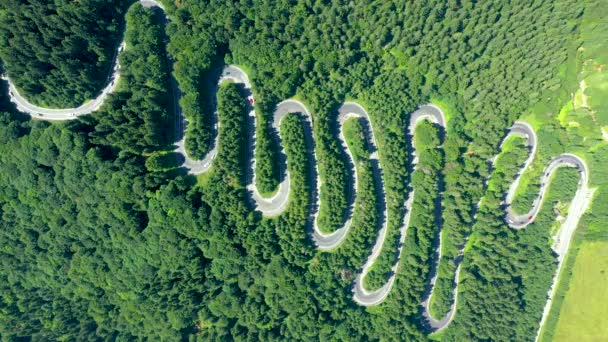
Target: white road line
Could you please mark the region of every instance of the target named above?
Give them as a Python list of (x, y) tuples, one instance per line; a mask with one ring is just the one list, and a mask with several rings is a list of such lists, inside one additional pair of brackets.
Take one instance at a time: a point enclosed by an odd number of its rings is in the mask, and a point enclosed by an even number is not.
[[(531, 126), (524, 122), (515, 122), (507, 137), (513, 134), (524, 136), (532, 151), (518, 176), (509, 189), (506, 199), (507, 206), (506, 221), (512, 229), (522, 229), (534, 221), (542, 205), (552, 175), (559, 167), (574, 167), (578, 169), (581, 177), (577, 191), (568, 211), (568, 216), (558, 232), (553, 248), (558, 256), (558, 266), (540, 324), (542, 326), (550, 309), (561, 267), (579, 220), (591, 202), (595, 189), (588, 189), (588, 170), (584, 161), (576, 155), (562, 154), (551, 161), (542, 176), (540, 192), (530, 211), (522, 216), (514, 213), (511, 206), (521, 176), (534, 160), (537, 148), (537, 137)], [(412, 188), (404, 205), (406, 211), (400, 230), (400, 243), (397, 260), (387, 281), (380, 289), (369, 291), (363, 285), (363, 280), (381, 252), (387, 232), (388, 213), (385, 202), (383, 205), (382, 225), (371, 253), (354, 282), (353, 297), (356, 302), (365, 306), (377, 305), (385, 300), (393, 286), (401, 257), (409, 223), (415, 192)], [(29, 103), (19, 92), (8, 76), (2, 76), (8, 81), (10, 99), (19, 110), (36, 118), (46, 120), (69, 120), (98, 111), (109, 94), (115, 91), (120, 75), (118, 55), (125, 47), (124, 40), (115, 51), (114, 65), (106, 86), (96, 98), (76, 108), (56, 109), (42, 108)], [(320, 250), (328, 250), (336, 248), (344, 241), (350, 228), (358, 183), (355, 167), (351, 171), (354, 175), (354, 191), (349, 214), (341, 228), (331, 233), (323, 233), (317, 222), (321, 187), (314, 145), (314, 137), (310, 137), (314, 179), (316, 193), (313, 197), (313, 208), (310, 213), (313, 224), (312, 237)], [(179, 104), (180, 93), (176, 81), (171, 77), (171, 85), (173, 89), (176, 117), (176, 128), (184, 137), (178, 142), (176, 151), (184, 155), (185, 159), (184, 165), (194, 176), (209, 171), (217, 154), (219, 134), (218, 110), (214, 110), (215, 134), (212, 148), (202, 160), (194, 160), (188, 157), (185, 148), (184, 119), (181, 115)], [(291, 178), (285, 167), (285, 175), (275, 195), (270, 198), (262, 197), (255, 184), (255, 158), (253, 158), (252, 179), (247, 186), (257, 209), (267, 216), (278, 216), (288, 208)], [(339, 137), (347, 155), (352, 161), (353, 157), (346, 144), (342, 129), (345, 121), (352, 117), (363, 119), (370, 125), (369, 134), (373, 152), (369, 159), (379, 159), (372, 123), (366, 110), (355, 102), (346, 102), (338, 109), (340, 129)], [(438, 320), (432, 317), (429, 312), (430, 300), (437, 277), (431, 279), (429, 296), (422, 303), (424, 310), (423, 315), (433, 330), (438, 331), (448, 326), (454, 317), (457, 305), (459, 276), (461, 269), (460, 263), (455, 274), (454, 301), (447, 316)], [(303, 113), (308, 129), (312, 133), (312, 116), (303, 104), (294, 100), (287, 100), (278, 104), (273, 117), (273, 127), (281, 138), (279, 127), (282, 119), (290, 113)], [(425, 105), (411, 115), (408, 130), (412, 138), (417, 124), (425, 119), (446, 128), (444, 113), (437, 106)], [(251, 84), (245, 72), (235, 66), (226, 66), (217, 84), (229, 80), (243, 84), (246, 90), (251, 92)], [(381, 186), (380, 195), (384, 201), (385, 193), (380, 162), (374, 176)], [(253, 122), (251, 135), (253, 139), (250, 148), (255, 148), (255, 112), (253, 107), (248, 115)], [(139, 0), (143, 7), (157, 7), (165, 11), (161, 4), (152, 0)], [(440, 240), (437, 251), (436, 268), (441, 258), (441, 232), (439, 232)], [(414, 169), (418, 161), (414, 147), (413, 163)]]

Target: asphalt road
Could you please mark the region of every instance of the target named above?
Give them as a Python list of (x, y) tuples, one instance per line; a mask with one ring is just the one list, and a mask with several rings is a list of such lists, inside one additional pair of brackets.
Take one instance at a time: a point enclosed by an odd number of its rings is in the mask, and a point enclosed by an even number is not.
[[(541, 322), (541, 327), (549, 311), (562, 264), (578, 222), (590, 203), (595, 189), (588, 189), (588, 168), (582, 159), (572, 154), (563, 154), (553, 159), (543, 172), (539, 194), (526, 214), (517, 214), (511, 207), (521, 176), (535, 159), (537, 147), (537, 137), (532, 127), (524, 122), (516, 122), (506, 136), (519, 135), (525, 138), (531, 153), (510, 187), (505, 200), (507, 206), (505, 220), (512, 229), (522, 229), (534, 221), (541, 207), (553, 174), (559, 167), (574, 167), (580, 172), (580, 181), (566, 218), (554, 240), (553, 248), (558, 256), (558, 267)], [(392, 268), (392, 274), (381, 288), (370, 291), (363, 286), (363, 280), (381, 252), (387, 232), (387, 212), (382, 170), (371, 120), (363, 107), (353, 102), (346, 102), (338, 109), (338, 120), (340, 127), (339, 139), (348, 157), (353, 165), (353, 157), (344, 139), (343, 125), (350, 118), (362, 118), (369, 126), (369, 142), (372, 148), (370, 159), (376, 166), (373, 173), (376, 183), (380, 188), (379, 208), (382, 212), (380, 229), (371, 253), (354, 281), (353, 297), (356, 302), (365, 306), (377, 305), (385, 300), (392, 288), (402, 254), (416, 189), (410, 189), (408, 199), (404, 204), (406, 211), (400, 230), (400, 242), (397, 261)], [(342, 227), (331, 233), (324, 233), (317, 225), (318, 209), (321, 204), (318, 196), (322, 188), (316, 160), (311, 114), (303, 104), (294, 100), (287, 100), (278, 104), (274, 113), (272, 125), (280, 140), (280, 123), (289, 113), (300, 113), (304, 115), (308, 134), (307, 140), (312, 158), (313, 203), (311, 212), (312, 238), (320, 250), (336, 249), (345, 239), (350, 228), (358, 186), (356, 168), (351, 165), (354, 183), (347, 217)], [(96, 98), (76, 108), (56, 109), (38, 107), (30, 103), (21, 95), (8, 77), (2, 76), (8, 81), (10, 99), (20, 111), (42, 120), (71, 120), (98, 110), (109, 94), (115, 91), (120, 75), (120, 67), (117, 56), (125, 47), (124, 40), (115, 51), (113, 70), (108, 77), (108, 84)], [(261, 195), (255, 184), (255, 160), (253, 152), (255, 148), (255, 111), (252, 105), (249, 114), (249, 128), (251, 163), (251, 176), (247, 186), (257, 210), (268, 216), (277, 216), (284, 212), (289, 205), (290, 178), (285, 161), (281, 166), (282, 180), (275, 194), (268, 198)], [(171, 86), (173, 91), (176, 116), (176, 133), (183, 137), (177, 144), (177, 151), (185, 156), (184, 167), (188, 168), (190, 173), (196, 175), (209, 171), (217, 154), (219, 123), (217, 110), (214, 111), (215, 135), (211, 151), (201, 160), (194, 160), (188, 157), (185, 148), (185, 131), (188, 123), (181, 114), (179, 106), (180, 90), (175, 80), (171, 77)], [(429, 312), (430, 301), (437, 275), (431, 279), (429, 295), (422, 303), (424, 316), (432, 330), (439, 331), (448, 326), (453, 319), (456, 312), (458, 293), (458, 285), (454, 290), (454, 302), (449, 313), (444, 318), (436, 319)], [(438, 107), (426, 104), (411, 114), (408, 128), (409, 136), (413, 137), (416, 125), (422, 121), (427, 120), (446, 128), (445, 117)], [(241, 83), (253, 99), (250, 81), (245, 72), (234, 66), (226, 66), (217, 84), (227, 81)], [(139, 0), (144, 7), (157, 7), (165, 10), (158, 2), (151, 0)], [(442, 238), (439, 232), (439, 242), (436, 252), (435, 268), (441, 257)], [(413, 156), (413, 167), (416, 168), (418, 159), (415, 153), (415, 146), (412, 138)], [(455, 276), (455, 284), (459, 283), (461, 264), (459, 264)]]
[[(540, 210), (553, 173), (560, 167), (574, 167), (579, 171), (580, 175), (577, 191), (568, 210), (568, 215), (554, 240), (553, 249), (558, 256), (558, 268), (555, 274), (554, 279), (548, 294), (548, 299), (539, 328), (539, 332), (549, 312), (563, 260), (568, 250), (572, 237), (581, 217), (586, 210), (591, 201), (594, 191), (588, 189), (588, 169), (585, 162), (578, 156), (571, 154), (563, 154), (553, 159), (545, 169), (541, 178), (541, 186), (538, 197), (534, 200), (531, 210), (524, 214), (518, 214), (514, 212), (511, 206), (513, 200), (522, 175), (533, 162), (537, 151), (537, 137), (535, 131), (527, 122), (517, 121), (510, 129), (503, 142), (512, 135), (518, 135), (526, 139), (526, 143), (530, 150), (530, 154), (509, 188), (505, 201), (506, 206), (505, 220), (512, 229), (523, 229), (534, 221)], [(458, 297), (458, 287), (463, 256), (462, 251), (455, 275), (454, 301), (449, 312), (445, 317), (438, 319), (432, 316), (429, 309), (431, 299), (437, 275), (432, 278), (428, 297), (423, 302), (423, 315), (432, 331), (440, 331), (448, 327), (455, 315)], [(440, 242), (438, 246), (436, 262), (440, 261), (442, 244), (440, 235)], [(483, 198), (479, 202), (478, 206), (482, 204)], [(493, 165), (497, 157), (492, 160)]]
[(506, 222), (513, 229), (522, 229), (534, 222), (542, 206), (554, 172), (563, 167), (571, 167), (577, 169), (580, 177), (575, 195), (570, 204), (566, 218), (561, 225), (558, 232), (554, 238), (553, 249), (558, 257), (558, 265), (551, 285), (547, 295), (548, 297), (537, 332), (536, 341), (540, 338), (540, 332), (549, 314), (566, 254), (577, 226), (580, 219), (591, 203), (595, 189), (589, 189), (588, 184), (589, 171), (585, 161), (581, 158), (573, 154), (562, 154), (551, 160), (541, 176), (539, 193), (533, 202), (532, 207), (527, 213), (521, 214), (516, 213), (512, 207), (512, 202), (516, 194), (517, 187), (523, 174), (531, 164), (537, 153), (537, 138), (535, 132), (531, 126), (524, 122), (516, 122), (511, 129), (507, 137), (511, 135), (519, 135), (525, 138), (531, 152), (522, 168), (509, 188), (505, 201), (506, 207)]
[[(455, 316), (458, 296), (458, 285), (453, 290), (454, 301), (452, 304), (450, 310), (446, 316), (441, 318), (437, 318), (433, 317), (430, 311), (430, 305), (431, 299), (437, 279), (437, 272), (442, 256), (443, 237), (441, 228), (438, 233), (439, 241), (435, 249), (434, 268), (435, 272), (431, 278), (428, 290), (427, 295), (423, 300), (421, 304), (423, 309), (422, 314), (430, 328), (434, 331), (439, 331), (446, 328), (451, 322)], [(441, 127), (445, 130), (447, 129), (445, 116), (441, 110), (437, 107), (432, 105), (426, 105), (410, 115), (409, 133), (413, 149), (413, 164), (415, 169), (418, 162), (414, 140), (415, 127), (423, 120), (427, 120)], [(461, 263), (459, 263), (455, 275), (455, 284), (458, 284), (461, 267)], [(413, 202), (414, 191), (412, 190), (410, 194)], [(407, 208), (408, 212), (411, 211), (411, 203)]]
[[(353, 157), (345, 141), (343, 126), (346, 121), (352, 118), (357, 118), (361, 120), (368, 126), (367, 133), (369, 134), (368, 141), (371, 151), (369, 158), (373, 166), (372, 174), (380, 192), (379, 205), (378, 210), (382, 211), (380, 218), (380, 227), (377, 238), (370, 255), (363, 266), (361, 272), (356, 276), (353, 288), (353, 299), (358, 303), (365, 306), (374, 305), (384, 300), (390, 291), (394, 282), (394, 275), (390, 277), (386, 284), (374, 291), (368, 291), (363, 284), (363, 280), (380, 254), (386, 237), (388, 226), (388, 214), (385, 197), (385, 192), (382, 171), (373, 125), (368, 113), (363, 107), (356, 103), (352, 102), (346, 102), (338, 109), (338, 121), (340, 125), (340, 139), (345, 150), (352, 164), (354, 161)], [(353, 167), (354, 181), (356, 191), (358, 184), (356, 171), (356, 167)]]
[[(393, 265), (391, 274), (385, 284), (377, 290), (369, 290), (364, 287), (364, 279), (381, 253), (385, 241), (387, 230), (386, 219), (387, 215), (385, 210), (383, 217), (384, 221), (370, 255), (363, 266), (361, 272), (356, 276), (353, 291), (355, 301), (361, 305), (366, 306), (374, 306), (384, 301), (390, 292), (394, 283), (401, 256), (409, 222), (414, 195), (413, 188), (408, 195), (408, 199), (405, 204), (406, 212), (403, 223), (400, 228), (400, 241), (398, 253), (397, 262)], [(441, 111), (435, 111), (436, 107), (424, 106), (421, 109), (413, 113), (410, 118), (409, 133), (411, 137), (418, 122), (427, 119), (436, 122), (444, 122)], [(414, 164), (417, 160), (414, 156)]]
[(91, 114), (99, 109), (109, 94), (115, 91), (120, 75), (119, 71), (120, 67), (117, 56), (124, 49), (125, 45), (124, 40), (116, 50), (114, 57), (114, 65), (111, 73), (108, 78), (108, 83), (106, 86), (96, 98), (76, 108), (54, 109), (40, 107), (30, 103), (21, 95), (16, 87), (9, 77), (3, 74), (2, 78), (8, 82), (9, 90), (9, 97), (19, 111), (31, 115), (32, 117), (44, 120), (51, 120), (58, 121), (71, 120), (83, 115)]

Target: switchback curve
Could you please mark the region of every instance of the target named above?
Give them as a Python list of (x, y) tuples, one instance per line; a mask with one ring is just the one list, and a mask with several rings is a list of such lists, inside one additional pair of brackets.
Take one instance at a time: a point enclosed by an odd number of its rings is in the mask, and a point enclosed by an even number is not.
[[(542, 176), (540, 192), (531, 209), (527, 214), (519, 215), (512, 210), (511, 205), (521, 174), (531, 165), (536, 153), (537, 139), (533, 129), (524, 122), (516, 122), (507, 136), (514, 134), (523, 135), (532, 151), (518, 176), (509, 189), (506, 200), (506, 221), (512, 229), (521, 229), (533, 222), (540, 208), (552, 175), (559, 167), (576, 167), (581, 175), (576, 194), (568, 211), (568, 215), (555, 240), (553, 248), (558, 255), (558, 267), (541, 322), (541, 327), (547, 315), (555, 289), (555, 284), (561, 270), (561, 265), (578, 222), (591, 200), (594, 190), (588, 189), (588, 170), (586, 164), (580, 157), (570, 154), (562, 154), (551, 161)], [(59, 109), (42, 108), (29, 103), (19, 92), (8, 76), (2, 76), (9, 82), (9, 97), (20, 111), (42, 120), (71, 120), (97, 111), (110, 93), (114, 91), (120, 76), (120, 67), (117, 56), (125, 47), (124, 40), (118, 47), (114, 57), (114, 66), (108, 78), (108, 84), (95, 99), (75, 108)], [(403, 244), (405, 240), (415, 192), (412, 188), (404, 205), (406, 210), (400, 232), (400, 244), (397, 260), (392, 269), (392, 274), (382, 287), (374, 291), (367, 291), (363, 285), (363, 279), (380, 253), (386, 236), (387, 214), (386, 207), (383, 208), (382, 225), (372, 252), (354, 282), (353, 297), (356, 302), (365, 306), (372, 306), (381, 303), (388, 295), (393, 285), (401, 257)], [(256, 208), (266, 215), (273, 216), (279, 215), (288, 207), (290, 187), (289, 175), (287, 171), (276, 193), (272, 198), (263, 198), (255, 185), (255, 166), (254, 164), (252, 181), (246, 186), (251, 192)], [(340, 124), (340, 138), (348, 156), (352, 161), (352, 156), (344, 140), (342, 127), (347, 118), (356, 117), (366, 120), (370, 126), (370, 141), (374, 151), (369, 158), (375, 161), (379, 159), (371, 121), (366, 111), (358, 104), (349, 101), (338, 109), (338, 120)], [(317, 209), (311, 211), (314, 220), (312, 237), (320, 250), (328, 250), (338, 247), (347, 235), (350, 225), (352, 213), (341, 228), (330, 234), (324, 233), (316, 225)], [(190, 159), (185, 150), (185, 138), (177, 143), (177, 151), (186, 156), (184, 165), (193, 174), (200, 174), (209, 171), (217, 154), (219, 124), (215, 126), (216, 134), (212, 148), (202, 161)], [(445, 117), (439, 108), (432, 105), (425, 105), (410, 116), (409, 133), (412, 137), (416, 126), (422, 120), (428, 120), (446, 129)], [(288, 113), (302, 113), (306, 118), (306, 124), (312, 126), (312, 117), (304, 105), (296, 100), (287, 100), (278, 105), (273, 117), (273, 128), (278, 131), (282, 120)], [(447, 327), (456, 313), (458, 289), (454, 289), (454, 302), (449, 313), (444, 318), (437, 320), (431, 316), (428, 309), (430, 296), (422, 303), (423, 313), (432, 330), (437, 331)], [(242, 84), (250, 91), (251, 85), (245, 72), (234, 66), (227, 66), (218, 83), (230, 80)], [(184, 121), (177, 105), (180, 93), (175, 80), (171, 79), (176, 108), (177, 130), (184, 132)], [(314, 139), (310, 139), (313, 143), (311, 147), (316, 179), (315, 209), (320, 205), (318, 195), (321, 188), (314, 150)], [(162, 5), (152, 0), (140, 0), (140, 4), (145, 7), (158, 7), (164, 11)], [(455, 274), (455, 283), (458, 284), (461, 267), (460, 263)], [(382, 185), (382, 170), (380, 166), (374, 176), (379, 178)], [(252, 107), (249, 114), (255, 125), (255, 112)], [(413, 168), (416, 168), (417, 159), (414, 146)], [(437, 253), (441, 257), (441, 233)], [(356, 170), (353, 170), (355, 183), (353, 188), (357, 189)], [(431, 279), (431, 294), (436, 278)], [(252, 147), (255, 142), (255, 133), (253, 133)], [(380, 195), (384, 196), (383, 184)]]
[[(364, 288), (363, 280), (380, 254), (386, 237), (387, 229), (385, 224), (379, 232), (377, 240), (368, 259), (364, 265), (361, 272), (356, 278), (354, 288), (354, 300), (358, 303), (365, 306), (371, 306), (379, 304), (384, 301), (390, 292), (394, 283), (402, 254), (403, 248), (409, 225), (415, 193), (415, 189), (410, 189), (407, 200), (404, 204), (406, 211), (400, 230), (400, 239), (397, 257), (397, 260), (393, 266), (388, 281), (380, 288), (374, 291), (370, 291)], [(426, 120), (438, 125), (445, 130), (446, 121), (443, 112), (437, 107), (433, 105), (424, 105), (410, 115), (410, 120), (408, 128), (408, 132), (411, 139), (414, 154), (412, 163), (415, 170), (418, 160), (415, 152), (416, 149), (413, 138), (416, 126), (421, 122)]]
[[(588, 189), (588, 168), (583, 159), (573, 154), (562, 154), (552, 159), (543, 172), (539, 194), (534, 201), (531, 210), (524, 214), (517, 214), (512, 208), (512, 202), (515, 196), (521, 177), (531, 165), (536, 157), (538, 140), (535, 132), (531, 125), (522, 121), (516, 121), (510, 129), (500, 145), (501, 149), (505, 141), (512, 136), (520, 136), (526, 140), (526, 144), (530, 151), (528, 157), (518, 173), (514, 181), (510, 186), (504, 202), (506, 204), (505, 221), (510, 228), (518, 230), (522, 229), (534, 222), (542, 206), (543, 200), (551, 182), (551, 178), (556, 170), (562, 167), (574, 167), (579, 171), (580, 177), (576, 193), (568, 210), (568, 216), (560, 228), (557, 235), (554, 239), (553, 249), (558, 256), (558, 267), (548, 294), (548, 298), (539, 327), (539, 333), (549, 311), (562, 264), (578, 222), (590, 203), (595, 189)], [(458, 287), (464, 254), (462, 249), (458, 258), (454, 281), (456, 285), (453, 291), (454, 300), (448, 313), (440, 319), (434, 318), (430, 311), (430, 304), (437, 276), (436, 274), (431, 280), (429, 293), (422, 303), (423, 310), (422, 314), (431, 330), (436, 332), (445, 329), (451, 322), (455, 316), (458, 298)], [(437, 264), (441, 259), (441, 233), (439, 233), (440, 241), (437, 248)], [(498, 155), (492, 159), (492, 165), (496, 162)], [(483, 197), (478, 203), (483, 203)], [(483, 182), (487, 184), (487, 178)]]

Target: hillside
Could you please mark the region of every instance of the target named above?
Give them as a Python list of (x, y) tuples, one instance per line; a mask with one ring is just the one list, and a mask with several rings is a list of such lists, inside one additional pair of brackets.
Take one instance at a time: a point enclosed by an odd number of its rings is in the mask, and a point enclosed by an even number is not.
[[(263, 1), (139, 1), (127, 6), (89, 0), (77, 7), (67, 0), (47, 4), (31, 0), (17, 3), (4, 1), (0, 8), (0, 55), (8, 77), (0, 93), (0, 335), (7, 338), (86, 340), (109, 339), (224, 340), (485, 340), (508, 341), (534, 340), (542, 321), (552, 332), (563, 308), (564, 285), (559, 286), (548, 316), (543, 313), (556, 273), (567, 283), (577, 252), (585, 240), (604, 238), (606, 147), (603, 96), (603, 43), (594, 24), (602, 1), (550, 0), (520, 1), (295, 1), (278, 3)], [(73, 51), (74, 39), (90, 48)]]

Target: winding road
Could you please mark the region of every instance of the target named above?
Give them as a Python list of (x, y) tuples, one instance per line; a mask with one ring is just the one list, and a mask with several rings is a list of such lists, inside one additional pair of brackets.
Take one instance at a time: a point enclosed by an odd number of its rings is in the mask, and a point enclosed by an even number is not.
[(118, 54), (123, 51), (125, 47), (124, 40), (118, 47), (114, 57), (115, 62), (113, 67), (112, 72), (108, 78), (108, 84), (96, 98), (76, 108), (54, 109), (39, 107), (30, 103), (21, 95), (16, 87), (6, 75), (1, 76), (4, 80), (8, 81), (9, 89), (9, 95), (11, 102), (15, 104), (17, 110), (30, 115), (38, 119), (60, 121), (75, 119), (79, 116), (90, 114), (98, 110), (102, 105), (109, 94), (115, 91), (120, 75), (120, 66), (118, 62)]
[[(379, 232), (378, 237), (371, 254), (358, 275), (355, 280), (354, 291), (354, 300), (358, 303), (365, 306), (371, 306), (376, 305), (384, 301), (390, 292), (394, 283), (401, 258), (411, 215), (415, 192), (415, 189), (410, 189), (407, 199), (404, 205), (406, 213), (400, 228), (400, 240), (396, 263), (393, 265), (391, 274), (387, 282), (381, 287), (373, 292), (366, 289), (363, 284), (364, 279), (380, 254), (384, 243), (387, 231), (386, 223)], [(424, 105), (410, 115), (410, 122), (408, 128), (408, 132), (411, 139), (413, 150), (413, 166), (415, 170), (418, 162), (413, 136), (416, 128), (419, 123), (426, 120), (440, 126), (445, 129), (446, 125), (446, 121), (442, 111), (437, 107), (433, 105)], [(384, 216), (386, 218), (386, 210)]]
[[(282, 120), (289, 114), (298, 113), (304, 116), (311, 158), (313, 191), (310, 215), (312, 224), (311, 237), (319, 249), (325, 251), (335, 249), (347, 238), (351, 225), (358, 187), (357, 174), (352, 154), (346, 143), (343, 130), (344, 123), (351, 119), (363, 120), (368, 126), (368, 138), (372, 151), (369, 157), (373, 167), (373, 175), (379, 187), (379, 209), (382, 213), (378, 236), (370, 254), (353, 283), (353, 300), (363, 306), (374, 306), (383, 302), (392, 289), (402, 255), (415, 196), (415, 189), (411, 188), (404, 204), (405, 214), (399, 230), (400, 242), (396, 261), (392, 268), (392, 273), (383, 286), (374, 290), (366, 289), (363, 281), (381, 253), (387, 233), (387, 211), (380, 152), (376, 143), (372, 121), (366, 110), (356, 102), (346, 102), (338, 109), (337, 118), (340, 130), (338, 137), (351, 164), (350, 171), (354, 179), (346, 217), (341, 228), (329, 233), (324, 231), (317, 225), (318, 210), (322, 205), (319, 194), (322, 190), (322, 181), (319, 175), (313, 135), (313, 117), (303, 103), (294, 100), (287, 100), (278, 104), (273, 116), (272, 127), (281, 141), (280, 127)], [(505, 221), (512, 229), (523, 229), (534, 221), (540, 209), (554, 173), (559, 167), (574, 167), (580, 172), (580, 178), (576, 193), (568, 210), (568, 214), (554, 240), (553, 248), (558, 256), (558, 268), (555, 274), (541, 322), (541, 327), (549, 311), (562, 264), (578, 222), (590, 203), (595, 189), (588, 189), (588, 168), (581, 158), (572, 154), (562, 154), (553, 159), (545, 169), (540, 181), (540, 191), (529, 212), (522, 214), (515, 213), (511, 205), (522, 175), (535, 160), (537, 149), (537, 138), (533, 128), (525, 122), (516, 122), (511, 128), (505, 139), (512, 135), (523, 136), (531, 152), (506, 195)], [(115, 91), (120, 75), (118, 56), (125, 47), (124, 40), (117, 48), (114, 58), (114, 66), (108, 78), (108, 84), (96, 98), (76, 108), (52, 109), (35, 106), (26, 100), (7, 76), (2, 77), (8, 81), (10, 99), (20, 111), (42, 120), (69, 120), (98, 111), (109, 94)], [(255, 160), (254, 155), (256, 136), (256, 112), (252, 105), (248, 114), (251, 160), (247, 188), (255, 208), (267, 216), (278, 216), (288, 208), (291, 183), (285, 157), (281, 167), (282, 179), (275, 194), (271, 197), (264, 197), (256, 187)], [(176, 150), (186, 158), (183, 166), (195, 175), (210, 171), (218, 152), (220, 123), (217, 105), (214, 114), (215, 137), (211, 149), (202, 161), (189, 158), (185, 148), (187, 121), (182, 116), (179, 106), (180, 90), (175, 80), (171, 77), (171, 85), (174, 97), (177, 136), (182, 137), (176, 144)], [(456, 313), (458, 298), (458, 288), (463, 255), (461, 251), (455, 276), (454, 301), (447, 315), (437, 319), (430, 314), (429, 307), (437, 276), (431, 277), (429, 294), (422, 300), (423, 315), (431, 330), (440, 331), (451, 323)], [(416, 170), (418, 160), (413, 137), (417, 125), (424, 120), (429, 121), (447, 131), (446, 119), (441, 109), (431, 104), (422, 106), (411, 114), (407, 133), (411, 139), (413, 151), (412, 166)], [(224, 82), (240, 83), (253, 101), (253, 93), (250, 80), (244, 71), (235, 66), (226, 66), (218, 81), (218, 86)], [(439, 230), (439, 242), (436, 250), (435, 269), (441, 259), (443, 240)], [(165, 9), (158, 3), (151, 0), (139, 0), (143, 7)]]

